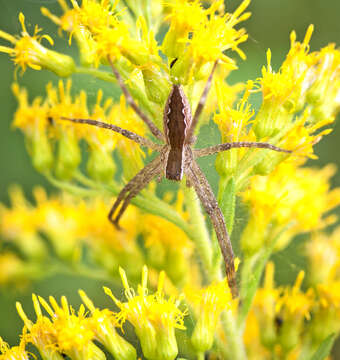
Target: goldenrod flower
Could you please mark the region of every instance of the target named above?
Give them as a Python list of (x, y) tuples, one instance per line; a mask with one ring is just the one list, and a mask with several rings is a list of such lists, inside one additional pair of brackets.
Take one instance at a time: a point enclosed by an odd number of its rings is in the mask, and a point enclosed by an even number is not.
[[(193, 252), (193, 244), (186, 234), (176, 226), (170, 222), (157, 216), (149, 214), (147, 214), (141, 217), (143, 224), (142, 232), (145, 242), (145, 246), (148, 251), (148, 261), (156, 268), (161, 269), (165, 269), (167, 274), (175, 284), (184, 284), (190, 276), (192, 271), (191, 256)], [(174, 206), (177, 212), (181, 213), (183, 218), (187, 217), (187, 215), (183, 210), (183, 192), (179, 192), (176, 202)]]
[[(138, 355), (150, 360), (173, 360), (179, 356), (187, 358), (224, 358), (257, 360), (310, 358), (319, 344), (332, 332), (339, 333), (340, 252), (338, 228), (330, 237), (316, 232), (335, 222), (336, 216), (328, 213), (340, 204), (340, 189), (330, 190), (330, 179), (335, 170), (331, 165), (321, 169), (302, 167), (307, 158), (316, 158), (313, 147), (328, 132), (340, 108), (340, 52), (332, 43), (319, 51), (310, 52), (309, 44), (314, 27), (309, 26), (301, 43), (293, 30), (290, 37), (290, 50), (277, 72), (271, 66), (271, 50), (267, 51), (267, 61), (258, 80), (230, 86), (226, 81), (231, 71), (238, 67), (229, 50), (246, 59), (240, 46), (249, 36), (239, 24), (251, 16), (247, 10), (250, 0), (242, 0), (234, 13), (225, 13), (224, 0), (81, 0), (58, 0), (62, 12), (57, 16), (44, 7), (40, 10), (67, 36), (69, 45), (75, 40), (78, 47), (80, 67), (70, 57), (48, 49), (41, 44), (46, 40), (52, 47), (53, 40), (36, 26), (30, 36), (23, 13), (19, 15), (22, 31), (19, 37), (0, 31), (0, 37), (11, 44), (0, 48), (12, 58), (17, 68), (49, 69), (60, 77), (82, 74), (109, 83), (124, 82), (135, 103), (122, 94), (118, 103), (100, 89), (90, 97), (85, 89), (73, 94), (71, 80), (47, 84), (45, 96), (29, 100), (28, 92), (14, 83), (12, 88), (18, 103), (13, 125), (24, 133), (26, 144), (34, 165), (50, 182), (62, 190), (61, 194), (48, 196), (42, 188), (35, 189), (30, 203), (18, 188), (10, 193), (10, 206), (0, 205), (0, 234), (5, 246), (0, 246), (0, 285), (24, 284), (30, 280), (65, 271), (110, 282), (115, 279), (115, 271), (119, 268), (125, 299), (119, 299), (107, 288), (103, 288), (115, 303), (117, 312), (97, 307), (83, 290), (79, 291), (83, 303), (76, 312), (63, 295), (60, 306), (52, 296), (47, 301), (33, 294), (35, 321), (29, 319), (18, 302), (17, 309), (24, 323), (20, 345), (11, 349), (0, 339), (0, 360), (29, 359), (24, 345), (35, 346), (44, 360), (61, 360), (65, 356), (74, 360), (105, 360), (105, 355), (94, 342), (98, 342), (117, 360), (136, 360)], [(210, 233), (193, 190), (174, 192), (172, 188), (161, 197), (154, 181), (134, 197), (143, 184), (138, 177), (120, 192), (120, 185), (133, 178), (144, 165), (147, 155), (144, 148), (114, 131), (88, 125), (113, 124), (146, 138), (151, 135), (143, 121), (136, 116), (135, 105), (161, 129), (165, 105), (173, 84), (182, 86), (194, 115), (198, 105), (204, 103), (198, 127), (214, 119), (223, 142), (266, 142), (293, 152), (272, 152), (267, 149), (236, 148), (218, 155), (216, 165), (219, 176), (218, 207), (202, 177), (195, 171), (197, 178), (189, 184), (203, 189), (199, 196), (211, 218), (220, 243), (229, 239), (224, 230), (232, 231), (237, 193), (249, 206), (251, 211), (240, 240), (244, 259), (240, 277), (240, 301), (233, 300), (227, 283), (221, 276), (221, 257), (215, 236)], [(263, 286), (257, 289), (265, 264), (272, 252), (285, 248), (296, 234), (314, 232), (306, 250), (310, 264), (308, 278), (314, 289), (302, 290), (304, 272), (300, 272), (293, 286), (275, 286), (274, 266), (270, 261), (266, 267)], [(123, 215), (121, 232), (115, 228), (107, 217), (111, 204), (108, 197), (118, 196), (121, 207), (113, 207), (111, 212), (122, 214), (129, 202), (133, 203)], [(136, 348), (129, 342), (127, 325), (133, 328), (140, 342)], [(260, 92), (264, 101), (256, 114), (251, 95)], [(207, 80), (212, 69), (216, 70), (211, 78), (211, 90), (205, 100)], [(168, 153), (165, 146), (161, 153), (161, 162)], [(136, 290), (131, 286), (142, 276)], [(94, 119), (98, 123), (76, 119)], [(46, 256), (51, 249), (54, 256)]]
[(12, 206), (11, 208), (7, 208), (2, 205), (0, 207), (1, 222), (0, 229), (2, 236), (11, 242), (18, 245), (21, 249), (22, 253), (30, 259), (40, 259), (46, 255), (46, 249), (41, 238), (37, 232), (38, 222), (39, 221), (35, 216), (34, 208), (28, 203), (23, 194), (22, 190), (18, 187), (12, 187), (9, 194)]
[[(105, 355), (92, 341), (95, 335), (88, 324), (89, 320), (85, 315), (85, 307), (81, 305), (77, 314), (69, 305), (65, 296), (61, 297), (61, 306), (58, 305), (55, 299), (50, 295), (50, 299), (51, 307), (43, 298), (33, 295), (33, 302), (37, 318), (36, 324), (29, 320), (23, 310), (20, 303), (17, 303), (17, 309), (20, 315), (29, 331), (28, 340), (36, 346), (44, 358), (48, 358), (56, 351), (67, 355), (74, 360), (95, 359), (101, 360), (105, 359)], [(51, 317), (50, 319), (42, 315), (41, 305)]]
[[(250, 104), (247, 102), (253, 83), (249, 82), (246, 87), (243, 97), (237, 104), (236, 109), (234, 108), (232, 103), (230, 103), (223, 92), (223, 88), (217, 88), (217, 95), (219, 112), (214, 115), (214, 121), (218, 126), (221, 134), (222, 142), (256, 141), (253, 132), (248, 128), (255, 113)], [(218, 154), (216, 162), (216, 169), (221, 176), (229, 176), (235, 174), (239, 162), (248, 150), (244, 148), (232, 149), (229, 151)]]
[(285, 352), (289, 352), (296, 347), (300, 339), (303, 324), (305, 319), (310, 320), (310, 312), (314, 303), (314, 292), (312, 288), (303, 293), (301, 290), (301, 286), (305, 273), (301, 270), (298, 275), (295, 283), (292, 288), (288, 287), (284, 289), (282, 297), (278, 300), (277, 307), (277, 311), (282, 318), (283, 322), (279, 336), (279, 343)]
[(258, 325), (261, 330), (259, 333), (260, 338), (263, 345), (270, 348), (274, 345), (277, 340), (276, 327), (275, 322), (275, 318), (277, 310), (277, 306), (281, 293), (281, 289), (276, 287), (274, 281), (274, 265), (271, 261), (266, 264), (265, 274), (263, 287), (259, 288), (256, 293), (254, 301), (254, 305), (253, 312), (257, 320)]
[(14, 48), (2, 46), (0, 46), (0, 52), (8, 53), (13, 59), (14, 63), (25, 71), (27, 67), (37, 70), (41, 70), (42, 68), (50, 70), (54, 72), (59, 76), (64, 77), (71, 75), (75, 69), (75, 65), (72, 58), (66, 55), (61, 54), (46, 48), (41, 45), (41, 40), (46, 39), (53, 46), (53, 39), (48, 35), (38, 35), (40, 29), (36, 25), (33, 36), (30, 36), (25, 25), (25, 18), (22, 12), (18, 16), (22, 27), (22, 36), (17, 38), (0, 30), (0, 37), (6, 40), (14, 45)]
[(26, 353), (25, 347), (26, 345), (22, 338), (20, 342), (19, 346), (8, 347), (10, 346), (0, 337), (0, 360), (28, 360), (33, 357), (31, 357), (27, 351)]
[(212, 347), (218, 322), (222, 311), (232, 311), (235, 307), (235, 302), (233, 302), (230, 290), (226, 279), (219, 282), (215, 282), (204, 288), (196, 289), (191, 286), (188, 286), (185, 291), (185, 296), (189, 304), (193, 307), (197, 320), (192, 334), (191, 341), (196, 351), (203, 352), (207, 351)]
[(262, 76), (259, 80), (263, 97), (263, 103), (256, 118), (254, 129), (256, 134), (259, 139), (269, 136), (274, 136), (284, 129), (289, 129), (295, 115), (305, 107), (305, 123), (320, 124), (314, 130), (334, 121), (334, 117), (339, 109), (339, 103), (338, 98), (339, 94), (337, 86), (339, 71), (340, 52), (332, 46), (328, 46), (319, 52), (309, 53), (309, 42), (314, 28), (311, 24), (307, 30), (303, 43), (296, 42), (296, 34), (292, 31), (291, 38), (291, 48), (279, 71), (275, 73), (271, 66), (271, 51), (266, 52), (268, 65), (262, 69)]
[(146, 357), (151, 360), (171, 360), (175, 358), (178, 352), (177, 343), (175, 336), (175, 328), (185, 330), (183, 319), (187, 312), (179, 309), (180, 300), (173, 297), (166, 299), (163, 292), (163, 288), (165, 273), (161, 271), (159, 279), (157, 291), (151, 295), (147, 295), (147, 268), (145, 265), (142, 272), (142, 278), (141, 283), (138, 287), (137, 294), (130, 287), (124, 270), (120, 268), (120, 273), (126, 296), (128, 302), (122, 302), (117, 299), (108, 288), (104, 288), (107, 295), (109, 295), (120, 309), (119, 317), (121, 324), (128, 320), (134, 327), (137, 335), (140, 341), (143, 352)]
[(313, 339), (316, 343), (322, 342), (321, 341), (332, 333), (337, 333), (340, 329), (339, 323), (340, 317), (340, 283), (339, 279), (334, 281), (329, 281), (324, 284), (318, 284), (317, 287), (318, 301), (315, 305), (311, 326), (311, 331)]
[(255, 176), (251, 181), (250, 188), (242, 195), (244, 200), (250, 205), (251, 217), (242, 236), (244, 251), (256, 251), (264, 244), (269, 244), (285, 227), (289, 227), (277, 240), (275, 248), (280, 249), (286, 246), (294, 235), (303, 232), (320, 229), (335, 221), (334, 215), (323, 215), (340, 204), (340, 189), (330, 190), (329, 180), (336, 170), (330, 165), (320, 170), (309, 168), (301, 168), (291, 163), (286, 163), (281, 165), (267, 177)]
[(311, 238), (306, 243), (306, 253), (309, 263), (309, 273), (308, 279), (311, 285), (331, 283), (340, 279), (340, 230), (338, 226), (331, 234), (328, 234), (319, 232), (311, 235)]
[(84, 303), (91, 313), (91, 318), (89, 318), (89, 323), (95, 334), (95, 338), (105, 346), (112, 354), (116, 359), (125, 360), (133, 360), (137, 357), (135, 348), (130, 344), (121, 336), (117, 332), (115, 329), (116, 327), (120, 327), (116, 314), (107, 309), (101, 310), (95, 307), (92, 301), (88, 297), (84, 291), (80, 290), (79, 293)]
[(340, 94), (339, 87), (340, 81), (339, 77), (340, 73), (340, 51), (336, 49), (334, 44), (330, 44), (315, 54), (315, 59), (316, 63), (313, 69), (314, 73), (311, 75), (315, 80), (311, 85), (309, 90), (307, 93), (307, 100), (310, 104), (312, 108), (312, 122), (315, 123), (321, 120), (325, 120), (334, 121), (336, 115), (339, 111), (340, 107), (340, 99), (339, 101)]
[(2, 252), (0, 255), (0, 286), (4, 286), (9, 285), (14, 283), (17, 286), (24, 285), (27, 280), (27, 275), (28, 269), (24, 261), (23, 261), (16, 255), (10, 252)]

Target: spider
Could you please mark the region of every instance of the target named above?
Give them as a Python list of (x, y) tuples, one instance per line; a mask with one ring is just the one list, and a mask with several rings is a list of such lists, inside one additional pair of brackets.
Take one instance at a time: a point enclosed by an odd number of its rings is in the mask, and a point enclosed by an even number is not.
[(136, 104), (124, 83), (123, 79), (110, 59), (108, 59), (114, 75), (128, 103), (136, 113), (145, 123), (156, 138), (163, 142), (163, 146), (132, 132), (115, 125), (89, 119), (77, 119), (62, 117), (63, 120), (96, 126), (114, 131), (143, 146), (159, 152), (160, 154), (133, 177), (120, 192), (109, 213), (108, 217), (115, 227), (119, 229), (119, 221), (130, 202), (138, 193), (150, 183), (153, 178), (165, 176), (168, 180), (181, 181), (183, 176), (186, 176), (187, 186), (193, 186), (205, 210), (210, 218), (216, 234), (225, 264), (225, 269), (229, 286), (234, 297), (238, 295), (236, 280), (233, 251), (223, 215), (212, 190), (205, 176), (196, 161), (197, 158), (236, 148), (246, 147), (263, 148), (283, 152), (290, 152), (267, 143), (257, 142), (230, 142), (199, 149), (193, 149), (196, 139), (194, 135), (195, 128), (206, 101), (217, 65), (217, 60), (213, 66), (193, 116), (192, 115), (188, 99), (184, 93), (181, 85), (173, 84), (164, 109), (163, 120), (164, 133), (162, 133), (141, 109)]

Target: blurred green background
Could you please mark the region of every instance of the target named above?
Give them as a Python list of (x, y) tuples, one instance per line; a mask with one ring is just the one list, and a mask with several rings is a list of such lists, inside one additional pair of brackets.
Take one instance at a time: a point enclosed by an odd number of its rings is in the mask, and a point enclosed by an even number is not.
[[(249, 34), (249, 41), (241, 46), (248, 58), (245, 62), (238, 59), (239, 71), (235, 71), (230, 78), (232, 82), (254, 79), (259, 76), (262, 65), (266, 63), (266, 50), (271, 47), (273, 68), (277, 70), (289, 48), (289, 34), (294, 28), (297, 32), (298, 40), (302, 41), (309, 23), (316, 26), (311, 42), (311, 51), (316, 50), (331, 42), (340, 42), (340, 0), (253, 0), (250, 6), (252, 17), (244, 24)], [(0, 201), (8, 205), (8, 187), (12, 184), (20, 184), (28, 196), (35, 185), (41, 184), (50, 190), (52, 189), (43, 178), (32, 168), (30, 160), (24, 146), (23, 136), (17, 131), (11, 130), (11, 121), (17, 105), (10, 88), (14, 78), (14, 67), (7, 54), (0, 54), (0, 104), (1, 108), (0, 135)], [(52, 294), (58, 298), (65, 294), (75, 307), (79, 304), (77, 289), (82, 288), (95, 297), (95, 304), (102, 307), (111, 303), (106, 296), (102, 296), (101, 284), (81, 278), (59, 276), (52, 279), (47, 279), (34, 284), (23, 292), (19, 292), (15, 289), (0, 289), (0, 335), (11, 344), (16, 344), (23, 325), (15, 310), (15, 300), (21, 300), (28, 315), (32, 315), (31, 293), (36, 292), (45, 297)], [(0, 0), (0, 29), (12, 34), (18, 34), (21, 30), (18, 20), (18, 15), (21, 10), (25, 15), (27, 28), (31, 34), (36, 23), (43, 28), (43, 32), (52, 35), (58, 49), (65, 49), (66, 53), (75, 54), (75, 49), (69, 49), (65, 40), (56, 35), (56, 27), (40, 13), (40, 6), (46, 6), (53, 13), (60, 14), (60, 8), (56, 0)], [(336, 126), (334, 132), (324, 139), (315, 148), (320, 159), (308, 163), (316, 166), (322, 166), (330, 162), (340, 165), (339, 150), (340, 128)], [(279, 275), (284, 281), (296, 275), (301, 266), (301, 249), (296, 241), (284, 254), (278, 254), (275, 259), (280, 264)], [(29, 70), (22, 77), (18, 74), (18, 82), (28, 88), (31, 98), (44, 94), (47, 81), (57, 82), (57, 77), (52, 73)], [(104, 92), (108, 94), (112, 91), (111, 86), (96, 80), (91, 80), (89, 99), (93, 101), (98, 87), (104, 87)], [(76, 91), (82, 87), (89, 88), (88, 79), (83, 76), (74, 76), (72, 88)], [(227, 3), (227, 10), (234, 10), (241, 1), (232, 0)], [(333, 186), (340, 186), (340, 173), (333, 178)], [(5, 41), (1, 40), (1, 45), (8, 45)]]

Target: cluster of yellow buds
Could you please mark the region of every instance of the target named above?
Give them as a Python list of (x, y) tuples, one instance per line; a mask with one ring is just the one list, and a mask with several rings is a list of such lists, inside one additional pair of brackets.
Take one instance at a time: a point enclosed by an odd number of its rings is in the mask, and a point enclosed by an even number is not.
[[(305, 167), (306, 158), (316, 158), (313, 147), (328, 132), (339, 110), (340, 88), (340, 51), (331, 44), (318, 51), (308, 51), (314, 26), (309, 27), (302, 43), (292, 31), (290, 50), (278, 71), (272, 70), (270, 49), (260, 78), (231, 86), (225, 80), (237, 67), (232, 51), (245, 60), (245, 55), (240, 47), (249, 35), (238, 25), (250, 17), (246, 10), (251, 0), (244, 0), (233, 13), (226, 12), (223, 0), (208, 1), (192, 0), (124, 0), (58, 0), (63, 15), (58, 16), (43, 6), (41, 13), (58, 26), (60, 35), (66, 34), (69, 45), (75, 41), (79, 51), (79, 60), (50, 48), (55, 44), (51, 36), (42, 34), (37, 25), (32, 32), (27, 28), (24, 15), (20, 12), (21, 35), (16, 37), (0, 30), (0, 37), (11, 45), (0, 45), (0, 52), (8, 53), (19, 70), (49, 70), (60, 78), (58, 84), (47, 83), (46, 95), (29, 100), (29, 91), (14, 82), (12, 90), (19, 104), (12, 125), (23, 132), (34, 167), (62, 192), (58, 195), (49, 195), (40, 187), (33, 191), (34, 203), (27, 200), (18, 187), (10, 191), (11, 206), (0, 205), (0, 286), (13, 285), (22, 287), (35, 280), (59, 273), (74, 274), (113, 284), (112, 289), (104, 288), (114, 303), (102, 309), (83, 290), (78, 291), (83, 303), (76, 312), (63, 295), (60, 306), (53, 296), (47, 301), (33, 294), (36, 321), (30, 320), (18, 302), (17, 310), (24, 323), (20, 344), (11, 348), (0, 337), (0, 360), (30, 359), (29, 346), (34, 345), (43, 360), (60, 360), (66, 356), (72, 360), (105, 359), (106, 355), (99, 344), (116, 359), (133, 360), (140, 358), (159, 360), (219, 358), (240, 360), (273, 359), (326, 359), (339, 328), (340, 259), (339, 230), (328, 236), (328, 227), (338, 220), (330, 212), (340, 204), (340, 190), (329, 187), (335, 168), (331, 165), (318, 169)], [(183, 86), (192, 109), (196, 108), (211, 70), (216, 63), (216, 69), (198, 128), (212, 119), (218, 126), (222, 142), (268, 142), (291, 152), (270, 152), (266, 149), (237, 148), (218, 154), (215, 165), (219, 178), (218, 201), (230, 234), (233, 227), (237, 195), (249, 208), (249, 217), (240, 236), (241, 265), (238, 271), (240, 299), (233, 299), (228, 284), (221, 271), (221, 256), (214, 233), (210, 232), (195, 193), (182, 182), (180, 190), (171, 188), (165, 192), (153, 182), (134, 198), (122, 221), (122, 231), (115, 229), (107, 218), (111, 197), (119, 194), (123, 183), (132, 178), (153, 155), (120, 135), (107, 130), (70, 121), (70, 119), (91, 119), (123, 128), (148, 139), (152, 135), (122, 94), (118, 103), (102, 90), (73, 92), (70, 77), (74, 74), (102, 80), (115, 88), (117, 81), (111, 70), (116, 69), (140, 109), (151, 118), (157, 128), (161, 128), (165, 103), (173, 83)], [(286, 249), (299, 234), (312, 234), (305, 247), (309, 270), (297, 272), (295, 284), (283, 287), (275, 285), (273, 264), (268, 261), (273, 253)], [(257, 114), (252, 102), (252, 93), (261, 93), (263, 101)], [(303, 279), (311, 288), (303, 288)], [(123, 285), (118, 284), (118, 271)]]

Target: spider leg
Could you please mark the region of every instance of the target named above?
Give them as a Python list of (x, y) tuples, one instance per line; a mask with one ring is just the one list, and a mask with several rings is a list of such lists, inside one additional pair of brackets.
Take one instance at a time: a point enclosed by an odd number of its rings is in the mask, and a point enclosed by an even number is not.
[[(108, 218), (113, 224), (116, 228), (120, 229), (119, 225), (119, 221), (121, 217), (125, 211), (132, 198), (136, 196), (141, 190), (147, 186), (154, 177), (161, 173), (163, 169), (160, 156), (159, 156), (147, 165), (133, 178), (129, 182), (121, 191), (118, 196), (109, 213)], [(119, 210), (116, 216), (115, 213), (118, 208), (123, 201), (123, 203)]]
[(86, 124), (106, 129), (111, 130), (118, 133), (135, 142), (143, 146), (159, 151), (161, 147), (161, 145), (156, 144), (149, 140), (133, 132), (124, 129), (118, 126), (111, 124), (95, 120), (87, 119), (77, 119), (65, 117), (61, 117), (60, 119), (70, 121), (76, 123)]
[(216, 60), (211, 71), (200, 99), (194, 114), (190, 127), (186, 136), (186, 143), (192, 143), (194, 142), (193, 137), (194, 131), (205, 104), (209, 91), (211, 87), (213, 75), (216, 69), (218, 63)]
[(234, 298), (237, 297), (238, 293), (236, 282), (236, 276), (234, 264), (234, 256), (229, 236), (226, 227), (225, 221), (212, 190), (205, 176), (194, 159), (186, 169), (186, 174), (190, 183), (194, 188), (202, 204), (210, 218), (216, 233), (225, 264), (226, 273), (229, 287)]
[(108, 60), (114, 74), (121, 89), (124, 94), (127, 101), (132, 108), (135, 112), (145, 123), (149, 128), (153, 135), (160, 140), (164, 142), (165, 141), (164, 136), (162, 133), (148, 117), (140, 108), (137, 104), (133, 99), (129, 91), (126, 86), (125, 87), (124, 81), (119, 72), (118, 72), (110, 58), (108, 56)]
[(260, 148), (267, 149), (280, 152), (290, 153), (293, 151), (283, 149), (279, 147), (277, 147), (268, 143), (258, 142), (231, 142), (229, 143), (225, 143), (200, 149), (195, 149), (194, 152), (195, 157), (200, 157), (214, 154), (218, 152), (229, 150), (233, 148), (240, 148), (244, 147), (253, 148)]

